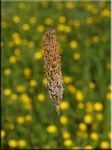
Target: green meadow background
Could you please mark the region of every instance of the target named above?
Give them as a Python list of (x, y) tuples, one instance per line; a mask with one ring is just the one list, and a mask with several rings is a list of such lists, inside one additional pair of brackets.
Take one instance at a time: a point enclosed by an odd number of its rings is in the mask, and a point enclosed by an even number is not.
[[(110, 129), (110, 101), (111, 97), (110, 88), (111, 88), (110, 81), (110, 67), (111, 69), (110, 59), (110, 1), (52, 1), (42, 0), (44, 1), (34, 1), (2, 2), (2, 16), (1, 20), (2, 36), (1, 43), (2, 53), (1, 51), (2, 59), (2, 94), (1, 92), (2, 104), (1, 108), (2, 114), (1, 139), (1, 148), (8, 149), (8, 148), (13, 149), (13, 148), (20, 149), (24, 148), (27, 149), (40, 149), (63, 148), (76, 149), (110, 149), (110, 140), (112, 136)], [(60, 105), (61, 113), (60, 119), (61, 129), (61, 136), (55, 112), (52, 106), (52, 103), (49, 97), (44, 76), (43, 44), (42, 40), (44, 34), (48, 27), (51, 27), (55, 29), (58, 40), (60, 44), (60, 51), (62, 66), (62, 71), (64, 83), (64, 90), (63, 99)], [(60, 144), (61, 139), (62, 143)]]

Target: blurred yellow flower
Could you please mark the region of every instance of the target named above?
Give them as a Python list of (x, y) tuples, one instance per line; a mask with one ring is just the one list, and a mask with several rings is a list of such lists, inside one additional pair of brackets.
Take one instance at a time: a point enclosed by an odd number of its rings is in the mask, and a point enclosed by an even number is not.
[(32, 104), (30, 103), (24, 103), (24, 109), (29, 110), (33, 109), (32, 108)]
[(3, 138), (7, 135), (6, 134), (5, 130), (1, 130), (1, 138)]
[(8, 142), (9, 147), (14, 148), (16, 148), (18, 145), (17, 140), (13, 139), (10, 139)]
[(15, 93), (11, 94), (10, 98), (13, 100), (17, 100), (18, 97), (17, 94), (13, 94)]
[(64, 24), (60, 24), (57, 26), (57, 30), (63, 32), (65, 29), (65, 25)]
[(57, 127), (54, 125), (49, 125), (46, 130), (47, 130), (47, 132), (52, 134), (57, 132)]
[(15, 63), (17, 61), (16, 56), (10, 56), (9, 59), (10, 64), (11, 63)]
[(21, 53), (20, 49), (16, 48), (14, 52), (17, 58), (20, 58), (21, 57)]
[(41, 93), (40, 94), (39, 93), (37, 97), (38, 101), (42, 102), (45, 101), (45, 95)]
[(79, 129), (83, 131), (86, 131), (87, 129), (87, 125), (84, 123), (80, 123), (79, 125)]
[(101, 38), (97, 35), (93, 36), (92, 40), (94, 43), (98, 43), (100, 39)]
[(68, 147), (72, 146), (73, 142), (71, 139), (66, 139), (64, 142), (64, 146)]
[(71, 32), (72, 28), (71, 27), (66, 25), (64, 28), (64, 31), (67, 33)]
[(41, 54), (43, 53), (38, 51), (34, 53), (34, 59), (36, 60), (40, 60), (41, 59), (43, 55)]
[(73, 78), (69, 76), (64, 76), (63, 81), (64, 79), (64, 83), (71, 83), (73, 80)]
[(101, 12), (101, 16), (106, 17), (110, 17), (110, 10), (106, 8)]
[(87, 17), (86, 22), (88, 25), (94, 24), (93, 23), (93, 18), (91, 17)]
[(13, 18), (12, 18), (14, 23), (20, 23), (20, 17), (18, 16), (13, 16)]
[(112, 98), (112, 92), (107, 92), (106, 97), (107, 100), (111, 100)]
[(87, 102), (86, 105), (86, 109), (88, 112), (92, 112), (93, 110), (93, 103), (91, 102)]
[(78, 45), (77, 41), (72, 41), (70, 42), (70, 46), (72, 49), (76, 49), (78, 46)]
[(84, 109), (85, 106), (83, 102), (80, 102), (77, 104), (79, 109)]
[(19, 140), (18, 141), (18, 146), (24, 148), (22, 147), (26, 147), (27, 143), (26, 144), (26, 140), (21, 139)]
[(79, 20), (75, 20), (74, 23), (74, 27), (77, 29), (81, 28), (80, 27), (80, 21)]
[(4, 71), (4, 75), (9, 76), (11, 73), (12, 72), (10, 68), (6, 68)]
[(24, 85), (18, 85), (16, 88), (17, 92), (22, 93), (23, 91), (24, 93), (26, 89)]
[(84, 95), (82, 91), (78, 90), (77, 89), (75, 96), (75, 97), (77, 101), (83, 101), (84, 97)]
[(15, 127), (14, 124), (10, 122), (10, 123), (7, 124), (7, 128), (11, 129), (12, 131)]
[(74, 150), (80, 150), (82, 149), (78, 146), (75, 146), (71, 148)]
[(44, 149), (51, 149), (51, 146), (49, 144), (45, 144), (47, 145), (44, 145)]
[(107, 141), (103, 141), (100, 143), (100, 147), (103, 149), (109, 149), (110, 147), (110, 143)]
[(90, 82), (88, 86), (89, 86), (90, 89), (94, 89), (95, 87), (95, 83), (91, 82)]
[(80, 53), (76, 52), (73, 54), (74, 61), (75, 60), (79, 60), (80, 58)]
[(63, 3), (58, 1), (55, 6), (56, 6), (57, 9), (61, 10), (63, 7)]
[(93, 149), (93, 146), (92, 145), (88, 145), (83, 148), (89, 150)]
[(17, 123), (19, 124), (23, 124), (25, 120), (23, 116), (18, 116), (17, 119)]
[(26, 68), (23, 70), (23, 74), (26, 76), (30, 76), (31, 72), (32, 71), (28, 68)]
[(44, 78), (42, 82), (44, 86), (45, 85), (46, 87), (47, 83), (46, 78)]
[(98, 140), (99, 137), (97, 133), (96, 132), (92, 132), (90, 135), (91, 139), (96, 140)]
[(71, 94), (72, 92), (72, 94), (76, 92), (76, 88), (71, 84), (70, 83), (67, 87), (67, 89)]
[(60, 104), (60, 109), (65, 110), (69, 108), (69, 103), (65, 101), (62, 101)]
[(60, 24), (61, 23), (65, 23), (66, 21), (66, 17), (64, 16), (60, 16), (59, 19)]
[(4, 89), (3, 94), (6, 96), (10, 96), (12, 92), (11, 89), (7, 88), (8, 89)]
[(90, 114), (86, 114), (84, 117), (84, 122), (88, 124), (91, 124), (93, 122), (93, 118)]
[(48, 25), (52, 25), (53, 21), (51, 18), (46, 18), (45, 20), (45, 24)]
[(4, 28), (8, 27), (7, 26), (7, 22), (6, 21), (2, 21), (1, 23), (1, 27)]
[(35, 79), (31, 79), (29, 83), (31, 87), (36, 87), (37, 85), (37, 81)]
[(69, 1), (65, 3), (66, 8), (71, 9), (75, 8), (74, 7), (74, 3), (70, 1)]
[(20, 99), (22, 102), (27, 104), (31, 102), (31, 101), (30, 97), (26, 94), (21, 94)]
[(33, 25), (36, 23), (36, 18), (35, 17), (31, 17), (29, 20), (30, 24)]
[(96, 102), (94, 105), (94, 110), (97, 111), (102, 111), (103, 109), (103, 104), (100, 102)]
[(30, 25), (28, 24), (23, 24), (22, 27), (23, 30), (28, 31), (30, 29)]
[(39, 32), (43, 32), (44, 30), (44, 26), (42, 25), (38, 25), (37, 28), (38, 33)]
[(19, 4), (19, 8), (22, 9), (24, 9), (26, 6), (24, 2), (20, 2)]
[(62, 125), (66, 125), (68, 122), (68, 118), (67, 117), (63, 115), (63, 116), (60, 117), (60, 122)]
[(102, 121), (103, 119), (103, 114), (102, 113), (98, 113), (96, 114), (96, 118), (98, 121)]
[(66, 131), (64, 131), (63, 134), (63, 139), (67, 139), (71, 137), (71, 136), (70, 132)]
[(32, 116), (30, 114), (25, 116), (25, 120), (29, 122), (32, 120)]

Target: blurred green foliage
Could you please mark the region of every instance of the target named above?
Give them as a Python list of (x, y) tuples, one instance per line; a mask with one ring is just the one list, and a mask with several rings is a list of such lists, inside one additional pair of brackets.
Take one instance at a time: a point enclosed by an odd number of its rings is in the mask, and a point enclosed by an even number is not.
[(2, 39), (1, 43), (2, 51), (2, 125), (1, 133), (2, 143), (2, 148), (44, 148), (48, 149), (53, 148), (61, 148), (58, 145), (60, 141), (59, 132), (59, 128), (57, 124), (57, 119), (45, 85), (44, 72), (43, 49), (42, 40), (44, 33), (48, 27), (53, 27), (56, 31), (57, 36), (60, 44), (60, 49), (62, 65), (62, 70), (64, 81), (64, 91), (63, 100), (60, 106), (62, 115), (60, 118), (60, 122), (62, 125), (62, 133), (64, 148), (83, 149), (93, 149), (97, 148), (108, 149), (110, 146), (111, 131), (110, 133), (110, 78), (110, 1), (104, 1), (90, 2), (84, 1), (36, 1), (30, 2), (2, 2)]

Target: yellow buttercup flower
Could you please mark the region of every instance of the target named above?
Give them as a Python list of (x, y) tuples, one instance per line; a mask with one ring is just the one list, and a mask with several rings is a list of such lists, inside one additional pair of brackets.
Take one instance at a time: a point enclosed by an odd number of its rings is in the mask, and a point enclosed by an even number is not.
[(43, 53), (38, 51), (34, 53), (34, 59), (36, 60), (40, 60), (41, 59), (43, 55), (41, 54)]
[(60, 122), (62, 125), (66, 125), (68, 122), (68, 118), (67, 117), (63, 115), (63, 116), (60, 117)]
[(89, 150), (93, 149), (93, 146), (92, 145), (88, 145), (83, 148)]
[(10, 139), (8, 142), (9, 147), (14, 148), (16, 148), (18, 145), (17, 140), (13, 139)]
[(25, 68), (23, 71), (23, 74), (26, 76), (30, 76), (31, 74), (31, 70), (29, 68)]
[(19, 124), (23, 124), (25, 119), (24, 118), (23, 116), (18, 116), (17, 119), (17, 123)]
[(65, 25), (64, 24), (60, 24), (57, 26), (57, 30), (61, 32), (63, 32), (65, 29)]
[(97, 111), (102, 111), (103, 109), (103, 104), (100, 102), (96, 102), (94, 105), (94, 110)]
[(29, 20), (30, 24), (33, 25), (36, 23), (36, 18), (35, 17), (31, 17)]
[(44, 26), (42, 25), (38, 25), (37, 28), (38, 33), (39, 32), (43, 32), (44, 30)]
[(46, 18), (45, 20), (45, 24), (48, 25), (52, 25), (53, 21), (51, 18)]
[(45, 95), (41, 93), (37, 96), (38, 101), (42, 101), (41, 102), (45, 101)]
[(80, 53), (76, 52), (73, 54), (74, 61), (75, 60), (79, 60), (80, 58)]
[(29, 83), (31, 87), (36, 87), (37, 85), (37, 81), (34, 79), (32, 79), (32, 81), (31, 79)]
[(16, 88), (17, 92), (22, 93), (20, 92), (25, 92), (26, 89), (24, 85), (18, 85)]
[(4, 75), (9, 76), (11, 73), (12, 72), (10, 68), (6, 68), (4, 71)]
[(77, 29), (81, 28), (80, 27), (80, 21), (76, 20), (74, 22), (74, 27)]
[(94, 24), (93, 23), (93, 18), (91, 17), (87, 17), (86, 22), (88, 25)]
[(64, 31), (67, 33), (71, 32), (72, 28), (69, 26), (65, 26)]
[(44, 83), (42, 84), (46, 86), (47, 84), (47, 82), (45, 78), (44, 78), (42, 82)]
[(79, 109), (84, 109), (85, 106), (83, 102), (80, 102), (77, 104)]
[(69, 108), (69, 103), (65, 101), (62, 101), (60, 104), (60, 109), (65, 110)]
[(66, 21), (66, 17), (64, 16), (60, 16), (59, 19), (60, 24), (61, 23), (65, 23)]
[(92, 112), (93, 110), (93, 103), (91, 102), (87, 102), (86, 105), (86, 109), (88, 112)]
[(13, 22), (16, 23), (20, 23), (20, 17), (18, 16), (13, 16)]
[(28, 31), (30, 29), (30, 25), (28, 24), (23, 24), (22, 27), (23, 30)]
[(57, 132), (57, 127), (54, 125), (49, 125), (46, 130), (47, 130), (48, 133), (52, 134)]
[(96, 114), (96, 118), (98, 121), (102, 121), (103, 119), (103, 114), (102, 113), (98, 113)]
[(19, 4), (19, 8), (22, 9), (23, 9), (27, 6), (26, 5), (24, 2), (20, 2)]
[(93, 121), (93, 117), (90, 115), (88, 114), (84, 116), (84, 122), (88, 124), (91, 124)]
[(10, 96), (12, 92), (11, 89), (7, 88), (8, 89), (4, 89), (3, 94), (6, 96)]
[(107, 141), (102, 141), (100, 145), (101, 148), (104, 149), (109, 149), (110, 147), (110, 143)]
[(95, 88), (95, 84), (92, 82), (90, 82), (88, 86), (89, 86), (90, 89), (94, 89)]
[(83, 101), (84, 97), (84, 95), (82, 91), (78, 90), (77, 89), (75, 96), (75, 97), (77, 101)]
[(101, 12), (101, 16), (106, 17), (110, 17), (110, 10), (106, 8), (107, 9), (105, 9)]
[(94, 43), (98, 43), (100, 39), (101, 38), (97, 35), (93, 36), (92, 40)]
[(72, 146), (73, 142), (71, 139), (66, 139), (64, 142), (64, 146), (68, 147)]
[(72, 49), (76, 49), (78, 46), (78, 45), (77, 41), (72, 41), (70, 42), (70, 46)]
[(67, 83), (71, 83), (73, 80), (73, 78), (69, 76), (64, 76), (64, 82)]
[(63, 4), (64, 3), (58, 2), (56, 4), (56, 8), (60, 10), (64, 7)]
[(20, 99), (22, 102), (27, 104), (31, 102), (31, 101), (30, 97), (26, 94), (21, 94)]
[(63, 137), (64, 139), (68, 139), (72, 136), (71, 135), (68, 131), (64, 131), (63, 133)]
[(21, 139), (19, 140), (18, 141), (18, 146), (24, 148), (22, 147), (26, 147), (27, 143), (25, 140)]
[(66, 2), (65, 6), (66, 4), (66, 8), (71, 9), (75, 8), (74, 7), (74, 3), (72, 2)]
[(11, 63), (15, 63), (17, 60), (15, 56), (10, 56), (9, 59), (10, 64)]
[(13, 94), (15, 93), (11, 94), (11, 96), (10, 96), (12, 100), (15, 100), (13, 101), (17, 100), (18, 97), (17, 94)]
[(30, 114), (25, 116), (25, 120), (29, 122), (32, 120), (32, 116)]
[(67, 87), (68, 91), (73, 94), (74, 93), (76, 92), (76, 88), (72, 85), (70, 83)]
[(96, 132), (92, 132), (90, 135), (91, 139), (96, 140), (98, 140), (99, 137), (97, 133)]
[(3, 139), (6, 135), (6, 134), (5, 130), (1, 130), (1, 138)]
[(87, 129), (87, 125), (84, 123), (80, 123), (79, 125), (79, 129), (83, 131), (86, 131)]

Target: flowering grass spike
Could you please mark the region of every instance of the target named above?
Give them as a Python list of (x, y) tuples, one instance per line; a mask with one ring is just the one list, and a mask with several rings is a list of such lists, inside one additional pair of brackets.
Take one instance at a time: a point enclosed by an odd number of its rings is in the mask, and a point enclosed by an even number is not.
[(62, 99), (63, 89), (63, 83), (61, 69), (61, 62), (59, 52), (59, 45), (57, 41), (56, 35), (55, 34), (55, 30), (51, 29), (48, 29), (48, 32), (47, 30), (44, 36), (43, 43), (44, 41), (44, 52), (45, 68), (45, 75), (47, 82), (48, 93), (49, 93), (51, 100), (52, 98), (53, 105), (55, 109), (59, 116), (60, 114), (59, 109), (59, 105)]

